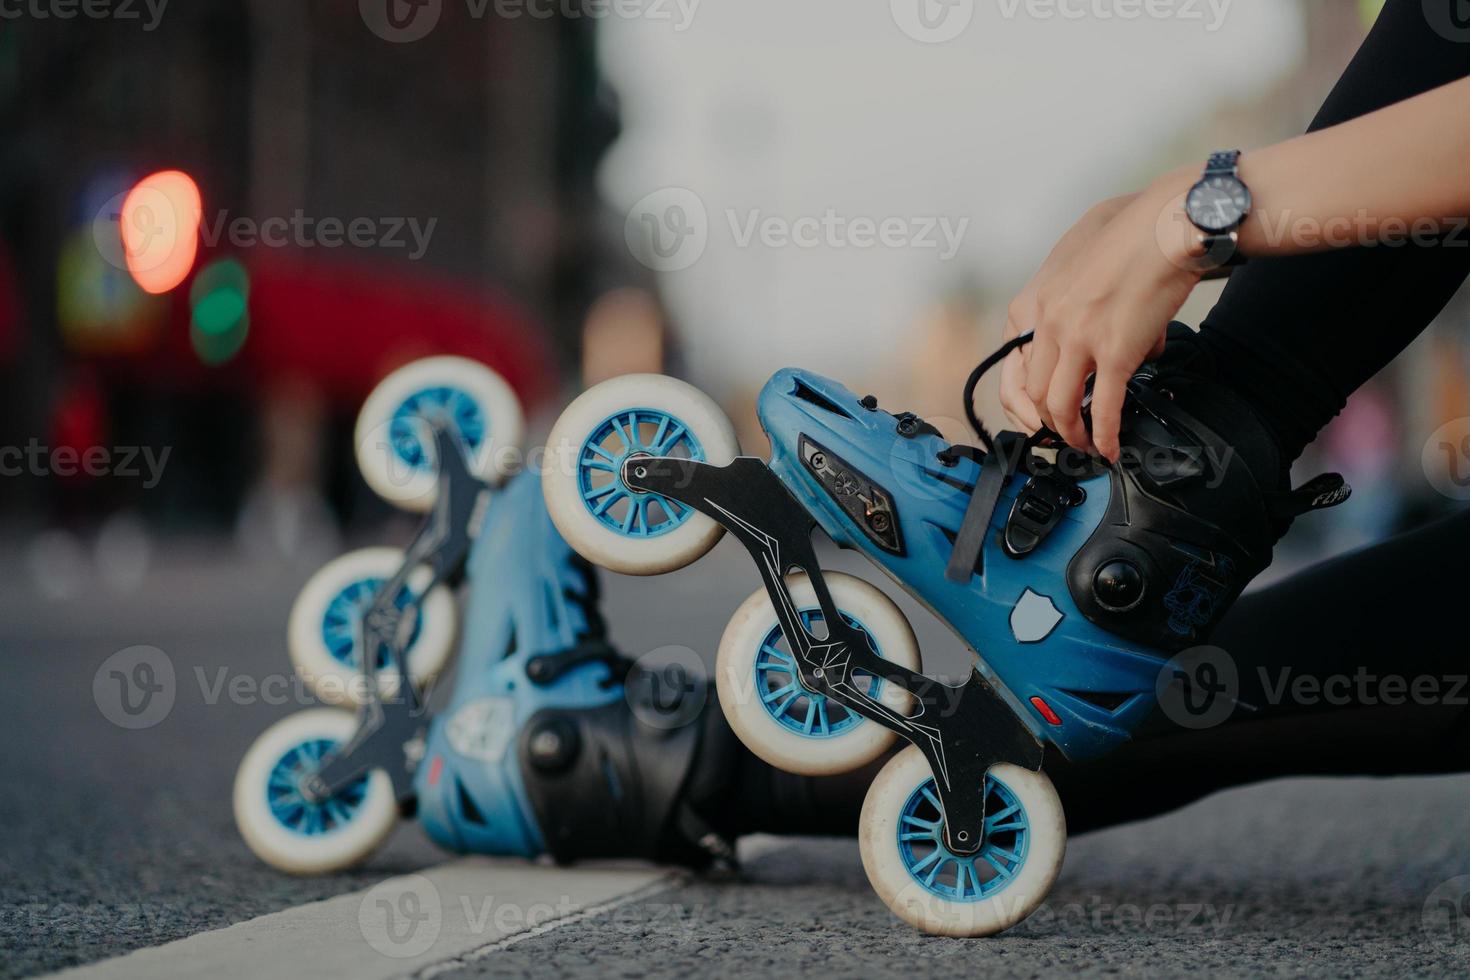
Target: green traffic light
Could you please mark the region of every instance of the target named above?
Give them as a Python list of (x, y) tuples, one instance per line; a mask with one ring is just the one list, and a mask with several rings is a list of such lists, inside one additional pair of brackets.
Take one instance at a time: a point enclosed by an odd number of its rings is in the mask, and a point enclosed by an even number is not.
[(249, 276), (242, 264), (233, 259), (222, 259), (205, 266), (196, 276), (190, 292), (191, 310), (191, 343), (200, 361), (212, 366), (222, 364), (234, 357), (244, 345), (249, 329)]
[(193, 325), (200, 331), (211, 334), (224, 334), (237, 326), (246, 314), (247, 304), (245, 296), (232, 288), (224, 287), (211, 292), (200, 298), (193, 306)]

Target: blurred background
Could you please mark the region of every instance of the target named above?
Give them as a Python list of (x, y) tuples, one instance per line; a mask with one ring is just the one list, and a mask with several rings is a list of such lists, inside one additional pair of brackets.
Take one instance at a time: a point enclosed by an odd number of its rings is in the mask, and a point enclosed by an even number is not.
[[(509, 379), (543, 427), (579, 384), (632, 370), (670, 370), (703, 386), (727, 405), (752, 453), (765, 450), (753, 416), (754, 393), (773, 369), (792, 363), (820, 370), (963, 436), (958, 392), (969, 368), (997, 343), (1005, 306), (1062, 231), (1088, 206), (1223, 146), (1255, 146), (1301, 132), (1382, 5), (1372, 0), (1179, 0), (1132, 18), (1118, 5), (1022, 0), (802, 0), (151, 0), (6, 0), (0, 21), (0, 446), (11, 450), (0, 486), (0, 545), (26, 594), (56, 599), (141, 588), (170, 548), (219, 550), (253, 561), (314, 565), (395, 518), (358, 478), (351, 449), (353, 415), (376, 380), (401, 363), (436, 351), (479, 357)], [(1406, 355), (1356, 395), (1302, 468), (1342, 470), (1358, 491), (1348, 504), (1301, 524), (1280, 568), (1366, 542), (1459, 504), (1426, 469), (1431, 434), (1470, 415), (1463, 295)], [(1182, 318), (1197, 323), (1218, 290), (1202, 286)]]

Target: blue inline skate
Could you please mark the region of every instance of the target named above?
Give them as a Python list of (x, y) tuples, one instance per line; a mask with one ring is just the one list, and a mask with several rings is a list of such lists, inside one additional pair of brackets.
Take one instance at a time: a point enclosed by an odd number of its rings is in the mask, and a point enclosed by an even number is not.
[[(498, 377), (479, 364), (455, 358), (436, 358), (409, 365), (379, 384), (358, 418), (357, 455), (366, 480), (385, 498), (429, 514), (408, 550), (367, 549), (330, 562), (305, 587), (290, 616), (290, 657), (309, 690), (334, 706), (301, 711), (268, 728), (245, 753), (234, 786), (234, 810), (241, 834), (258, 857), (292, 873), (325, 873), (349, 867), (370, 855), (403, 816), (417, 814), (430, 837), (449, 850), (525, 857), (638, 856), (695, 864), (729, 856), (729, 844), (702, 821), (690, 801), (699, 781), (691, 777), (705, 728), (657, 724), (673, 710), (668, 696), (703, 696), (689, 686), (655, 685), (608, 644), (599, 612), (596, 572), (567, 546), (549, 521), (538, 481), (518, 475), (499, 487), (497, 454), (516, 444), (521, 432), (520, 406)], [(445, 709), (430, 715), (427, 686), (446, 663), (455, 641), (458, 603), (452, 589), (462, 583), (468, 600), (455, 683)]]
[[(1020, 921), (1045, 898), (1062, 864), (1066, 832), (1061, 803), (1042, 767), (1050, 751), (1076, 762), (1102, 755), (1130, 738), (1155, 708), (1160, 677), (1170, 655), (1201, 642), (1250, 578), (1269, 562), (1272, 545), (1296, 514), (1346, 498), (1341, 479), (1331, 475), (1291, 492), (1270, 438), (1226, 387), (1165, 359), (1130, 382), (1121, 463), (1110, 465), (1059, 444), (1053, 433), (989, 435), (970, 407), (979, 378), (1030, 336), (1009, 343), (975, 370), (965, 392), (966, 411), (981, 445), (951, 446), (934, 427), (910, 413), (891, 414), (829, 379), (791, 368), (777, 373), (761, 392), (757, 412), (772, 445), (770, 462), (740, 456), (731, 425), (709, 398), (682, 382), (653, 374), (617, 378), (588, 391), (568, 408), (553, 429), (543, 484), (551, 516), (567, 540), (591, 561), (628, 574), (661, 573), (695, 561), (728, 529), (754, 557), (764, 585), (734, 615), (719, 647), (717, 685), (723, 712), (746, 746), (775, 767), (811, 775), (852, 770), (876, 758), (899, 736), (911, 743), (885, 765), (867, 794), (858, 827), (863, 864), (876, 891), (897, 915), (926, 932), (966, 937), (996, 933)], [(917, 644), (903, 616), (885, 595), (864, 581), (820, 570), (810, 535), (818, 525), (837, 545), (860, 551), (948, 625), (975, 654), (974, 670), (961, 686), (944, 686), (920, 674)]]

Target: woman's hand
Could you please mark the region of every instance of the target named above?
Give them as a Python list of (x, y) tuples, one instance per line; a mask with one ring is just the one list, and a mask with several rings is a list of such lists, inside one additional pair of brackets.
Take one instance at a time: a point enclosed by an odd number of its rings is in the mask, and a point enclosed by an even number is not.
[[(1062, 236), (1040, 268), (1008, 307), (1003, 340), (1009, 340), (1033, 328), (1037, 321), (1037, 298), (1040, 284), (1054, 278), (1078, 255), (1084, 253), (1111, 220), (1134, 200), (1136, 194), (1106, 200), (1092, 207)], [(1044, 424), (1036, 406), (1027, 394), (1026, 385), (1030, 360), (1030, 346), (1011, 353), (1001, 365), (1000, 399), (1003, 409), (1013, 423), (1028, 432), (1035, 432)]]
[[(1029, 346), (1011, 355), (1002, 367), (1001, 399), (1011, 419), (1032, 432), (1045, 423), (1074, 447), (1093, 450), (1116, 461), (1123, 399), (1127, 381), (1145, 359), (1162, 351), (1165, 329), (1201, 276), (1186, 252), (1190, 237), (1176, 231), (1183, 208), (1183, 195), (1192, 181), (1187, 172), (1175, 171), (1136, 196), (1106, 202), (1091, 211), (1063, 237), (1045, 263), (1008, 309), (1007, 339), (1030, 329), (1035, 335)], [(1081, 420), (1081, 405), (1088, 375), (1095, 374), (1091, 411), (1092, 438)]]

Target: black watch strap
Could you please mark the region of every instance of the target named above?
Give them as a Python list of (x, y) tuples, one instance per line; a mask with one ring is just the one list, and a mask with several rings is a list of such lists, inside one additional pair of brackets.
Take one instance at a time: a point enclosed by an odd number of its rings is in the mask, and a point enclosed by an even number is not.
[(1238, 163), (1241, 153), (1239, 149), (1212, 153), (1207, 162), (1204, 173), (1205, 177), (1220, 175), (1238, 176)]
[(1233, 232), (1222, 234), (1204, 234), (1201, 240), (1204, 252), (1200, 260), (1207, 271), (1205, 278), (1209, 279), (1223, 277), (1236, 267), (1246, 264), (1248, 259), (1239, 251), (1237, 234)]

